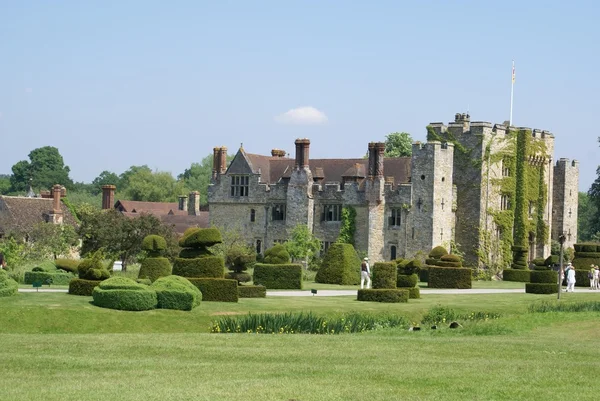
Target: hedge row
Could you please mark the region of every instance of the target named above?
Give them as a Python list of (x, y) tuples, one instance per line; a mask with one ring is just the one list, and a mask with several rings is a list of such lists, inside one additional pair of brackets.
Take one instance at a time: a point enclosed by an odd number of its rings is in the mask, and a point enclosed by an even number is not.
[(157, 307), (163, 309), (190, 310), (199, 305), (202, 300), (202, 293), (197, 287), (188, 280), (180, 276), (173, 275), (159, 278), (149, 287), (157, 293)]
[(0, 268), (0, 297), (3, 297), (15, 295), (18, 293), (18, 283), (14, 280), (8, 276), (6, 272)]
[(417, 274), (407, 275), (402, 274), (398, 274), (397, 276), (396, 287), (399, 288), (411, 288), (416, 287), (417, 283), (418, 283), (418, 278)]
[(124, 277), (114, 277), (104, 281), (94, 288), (93, 293), (93, 302), (96, 306), (113, 309), (132, 311), (142, 311), (156, 308), (158, 302), (156, 292), (143, 284), (139, 284), (132, 280)]
[(99, 285), (102, 282), (98, 280), (89, 280), (77, 278), (73, 278), (69, 283), (69, 288), (68, 293), (73, 295), (88, 296), (92, 296), (93, 291), (95, 287)]
[(600, 252), (600, 243), (576, 243), (578, 244), (574, 244), (574, 248), (575, 252)]
[(420, 288), (418, 287), (413, 287), (411, 288), (401, 288), (404, 289), (408, 289), (409, 293), (409, 298), (412, 299), (419, 299), (420, 297)]
[(558, 289), (556, 283), (525, 283), (525, 293), (542, 294), (550, 294), (557, 293)]
[(81, 263), (81, 260), (65, 259), (57, 259), (54, 261), (56, 269), (60, 269), (69, 272), (73, 273), (77, 272), (79, 264)]
[(238, 284), (236, 280), (209, 278), (187, 278), (190, 282), (198, 288), (202, 294), (202, 300), (205, 301), (228, 302), (238, 302)]
[(328, 284), (351, 285), (357, 285), (360, 281), (360, 268), (361, 262), (354, 248), (351, 244), (334, 243), (329, 248), (323, 259), (321, 266), (315, 277), (315, 282)]
[(161, 277), (165, 277), (171, 275), (172, 271), (172, 267), (168, 259), (163, 257), (151, 257), (143, 260), (141, 264), (140, 269), (138, 276), (139, 279), (149, 279), (153, 282)]
[(530, 270), (514, 269), (505, 269), (503, 272), (503, 281), (522, 282), (526, 282), (526, 283), (530, 281)]
[(580, 258), (599, 259), (600, 259), (600, 253), (596, 252), (576, 252), (574, 259)]
[(393, 303), (408, 302), (409, 296), (409, 290), (405, 289), (359, 289), (357, 296), (357, 300), (360, 301), (378, 302)]
[(421, 268), (419, 272), (419, 281), (424, 282), (428, 282), (429, 278), (429, 267), (431, 266), (425, 266)]
[(557, 285), (558, 279), (558, 273), (554, 271), (550, 270), (535, 270), (530, 272), (530, 283), (554, 283), (554, 285)]
[(442, 267), (462, 267), (462, 263), (461, 262), (438, 260), (440, 261), (435, 261), (435, 266)]
[(238, 294), (239, 298), (266, 298), (266, 287), (261, 285), (254, 285), (252, 286), (238, 286)]
[(472, 282), (472, 270), (469, 268), (441, 267), (435, 267), (431, 266), (429, 270), (429, 276), (428, 287), (433, 288), (445, 288), (468, 289), (472, 287), (471, 280)]
[(372, 274), (372, 289), (392, 289), (396, 288), (397, 276), (397, 268), (395, 262), (378, 262), (374, 264)]
[(576, 275), (576, 282), (575, 286), (580, 287), (589, 287), (590, 285), (590, 280), (588, 276), (588, 274), (590, 270), (589, 266), (587, 267), (589, 268), (580, 270), (576, 269), (575, 271)]
[(302, 266), (298, 264), (277, 264), (279, 265), (257, 263), (254, 267), (253, 282), (257, 285), (262, 285), (269, 289), (302, 289)]
[(224, 274), (224, 262), (223, 258), (216, 256), (209, 256), (207, 257), (191, 259), (180, 258), (176, 258), (173, 267), (172, 274), (184, 277), (209, 278), (223, 278)]
[(40, 282), (43, 284), (66, 285), (69, 285), (70, 281), (74, 278), (73, 274), (64, 272), (54, 272), (56, 273), (48, 272), (33, 271), (29, 272), (25, 272), (24, 277), (24, 284), (28, 284), (30, 285), (36, 282)]

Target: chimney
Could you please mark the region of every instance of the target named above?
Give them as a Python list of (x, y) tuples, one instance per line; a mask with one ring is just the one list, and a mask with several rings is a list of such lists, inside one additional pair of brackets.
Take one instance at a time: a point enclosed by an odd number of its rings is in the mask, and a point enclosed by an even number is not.
[(376, 177), (380, 178), (384, 177), (383, 164), (385, 148), (385, 143), (379, 142), (371, 142), (368, 146), (368, 177), (372, 178)]
[(113, 208), (114, 202), (114, 195), (116, 187), (117, 186), (111, 185), (104, 185), (100, 188), (102, 188), (102, 209), (109, 209)]
[(306, 138), (302, 139), (296, 139), (295, 143), (296, 147), (295, 164), (296, 168), (305, 168), (309, 167), (309, 152), (310, 140)]
[(220, 154), (219, 150), (221, 149), (217, 147), (216, 147), (214, 148), (213, 149), (213, 163), (212, 176), (212, 180), (215, 181), (217, 180), (220, 163), (219, 160)]
[(226, 172), (227, 168), (227, 148), (224, 146), (222, 146), (219, 151), (220, 153), (219, 159), (220, 165), (219, 174), (223, 174)]
[(52, 187), (53, 198), (53, 214), (61, 214), (62, 212), (60, 205), (61, 194), (62, 190), (62, 186), (58, 184), (57, 184)]
[(200, 213), (200, 193), (197, 191), (192, 191), (189, 195), (189, 199), (187, 205), (188, 215), (193, 215), (198, 216)]
[(188, 201), (187, 196), (183, 195), (180, 195), (178, 198), (178, 210), (183, 211), (187, 211), (188, 203)]

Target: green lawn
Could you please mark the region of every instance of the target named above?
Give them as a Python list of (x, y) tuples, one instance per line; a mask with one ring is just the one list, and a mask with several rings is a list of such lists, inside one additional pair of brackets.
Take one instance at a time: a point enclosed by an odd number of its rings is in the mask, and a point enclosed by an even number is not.
[[(63, 293), (28, 293), (0, 300), (0, 400), (251, 400), (503, 400), (598, 399), (595, 388), (589, 385), (589, 377), (600, 370), (600, 348), (590, 345), (600, 331), (600, 313), (528, 313), (527, 308), (533, 301), (552, 300), (557, 296), (521, 294), (432, 295), (404, 304), (384, 304), (357, 302), (354, 297), (276, 297), (264, 299), (243, 299), (237, 304), (204, 302), (193, 312), (167, 311), (127, 312), (102, 309), (90, 304), (91, 298), (71, 296)], [(388, 329), (358, 334), (310, 335), (208, 334), (210, 320), (222, 315), (269, 312), (306, 311), (322, 314), (362, 311), (403, 314), (416, 321), (430, 308), (437, 305), (449, 306), (460, 312), (485, 311), (502, 313), (501, 319), (476, 323), (465, 321), (460, 329), (423, 330), (418, 332), (396, 329)], [(564, 295), (561, 302), (600, 301), (600, 292), (581, 291)]]

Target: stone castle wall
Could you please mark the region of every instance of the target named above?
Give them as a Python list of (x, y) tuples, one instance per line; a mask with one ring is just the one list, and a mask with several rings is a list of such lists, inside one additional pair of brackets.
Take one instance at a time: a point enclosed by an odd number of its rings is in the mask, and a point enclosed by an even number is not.
[(553, 169), (554, 173), (554, 190), (553, 195), (554, 207), (552, 233), (552, 238), (557, 239), (564, 232), (566, 239), (564, 245), (565, 249), (573, 246), (577, 238), (578, 194), (578, 189), (579, 167), (577, 161), (569, 161), (569, 159), (561, 158), (556, 163)]

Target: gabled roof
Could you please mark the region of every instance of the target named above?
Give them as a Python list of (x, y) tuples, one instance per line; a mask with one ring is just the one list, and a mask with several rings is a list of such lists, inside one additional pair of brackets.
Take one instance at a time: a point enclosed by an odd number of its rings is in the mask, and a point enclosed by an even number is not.
[(167, 214), (171, 211), (178, 211), (179, 206), (177, 202), (150, 202), (138, 201), (122, 200), (118, 200), (115, 204), (115, 209), (127, 213), (135, 213), (139, 214), (143, 213), (158, 214)]
[(142, 212), (143, 213), (121, 212), (124, 216), (132, 218), (138, 217), (142, 214), (151, 214), (160, 220), (164, 224), (172, 226), (175, 232), (180, 235), (184, 233), (187, 228), (194, 227), (206, 228), (210, 227), (209, 222), (209, 212), (200, 210), (199, 215), (188, 215), (186, 211), (185, 214), (179, 213), (175, 214), (169, 213), (165, 214)]
[[(0, 196), (0, 233), (6, 234), (11, 233), (28, 233), (37, 224), (48, 221), (53, 208), (53, 198), (37, 198), (4, 196)], [(60, 205), (63, 215), (63, 223), (76, 227), (78, 222), (62, 201)]]

